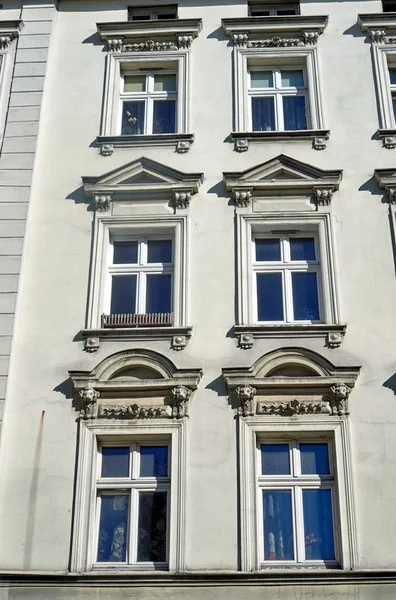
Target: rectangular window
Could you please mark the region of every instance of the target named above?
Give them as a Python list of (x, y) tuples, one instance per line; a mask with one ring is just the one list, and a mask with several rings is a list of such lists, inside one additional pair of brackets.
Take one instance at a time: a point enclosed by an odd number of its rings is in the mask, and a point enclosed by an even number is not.
[(175, 133), (177, 120), (177, 72), (162, 70), (145, 71), (141, 70), (136, 72), (123, 71), (121, 78), (121, 115), (121, 135), (142, 135)]
[(296, 15), (300, 14), (299, 4), (286, 3), (277, 5), (272, 5), (268, 3), (254, 3), (250, 2), (252, 3), (248, 3), (248, 12), (249, 16), (254, 17), (277, 16), (289, 16)]
[(335, 502), (333, 498), (335, 482), (331, 456), (331, 446), (329, 442), (303, 441), (296, 440), (288, 442), (258, 442), (259, 477), (258, 483), (261, 511), (260, 518), (262, 534), (262, 563), (267, 564), (314, 562), (320, 564), (336, 565), (333, 507)]
[(255, 289), (256, 322), (317, 322), (321, 320), (319, 296), (319, 283), (320, 271), (319, 254), (315, 235), (293, 235), (283, 234), (279, 235), (257, 234), (253, 236), (253, 285)]
[(170, 447), (166, 444), (155, 444), (123, 443), (118, 446), (102, 444), (99, 448), (98, 475), (96, 483), (97, 495), (97, 547), (96, 562), (100, 565), (120, 563), (127, 565), (137, 564), (148, 567), (166, 567), (168, 560), (168, 532), (170, 497), (170, 481), (168, 459)]
[(389, 76), (390, 88), (392, 104), (393, 114), (395, 122), (396, 124), (396, 65), (394, 66), (389, 66)]
[(128, 10), (128, 21), (162, 20), (171, 19), (176, 19), (178, 16), (178, 5), (165, 5), (163, 6), (129, 7)]

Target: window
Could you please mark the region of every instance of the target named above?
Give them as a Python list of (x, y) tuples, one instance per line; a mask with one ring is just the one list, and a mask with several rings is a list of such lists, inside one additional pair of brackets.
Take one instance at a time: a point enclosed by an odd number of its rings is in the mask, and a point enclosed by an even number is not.
[(269, 235), (255, 234), (253, 238), (253, 284), (255, 288), (256, 312), (256, 322), (320, 322), (319, 295), (318, 291), (319, 283), (319, 259), (318, 246), (315, 236), (300, 235), (278, 234)]
[(121, 135), (137, 135), (176, 133), (177, 77), (176, 72), (162, 70), (145, 72), (141, 69), (139, 73), (123, 71), (121, 79)]
[(393, 0), (382, 0), (382, 4), (383, 12), (396, 12), (396, 2)]
[(166, 568), (168, 563), (168, 530), (170, 497), (170, 481), (168, 464), (169, 448), (167, 444), (123, 443), (119, 445), (101, 444), (99, 448), (98, 475), (96, 483), (98, 524), (96, 562), (101, 566), (107, 564), (112, 566), (116, 563), (154, 568)]
[(272, 5), (264, 3), (260, 4), (252, 3), (248, 3), (249, 16), (254, 17), (277, 16), (285, 16), (298, 15), (300, 12), (298, 4), (291, 4), (287, 3), (278, 5)]
[(136, 7), (128, 7), (128, 19), (131, 21), (158, 20), (176, 19), (178, 15), (178, 9), (177, 5), (166, 5), (162, 6)]
[(284, 563), (313, 563), (332, 566), (337, 564), (336, 558), (334, 528), (334, 472), (330, 442), (294, 440), (289, 442), (264, 441), (258, 443), (258, 488), (262, 537), (261, 560), (262, 564), (275, 566)]
[(389, 74), (390, 88), (394, 119), (396, 124), (396, 64), (395, 66), (389, 67)]
[(148, 239), (111, 239), (109, 250), (110, 254), (109, 275), (110, 279), (108, 287), (111, 296), (105, 299), (105, 313), (109, 314), (110, 318), (104, 319), (105, 325), (110, 322), (114, 325), (115, 320), (122, 321), (121, 316), (128, 322), (127, 315), (142, 315), (140, 325), (148, 324), (167, 325), (171, 324), (172, 302), (173, 256), (173, 239), (154, 238)]
[(306, 70), (288, 67), (265, 69), (258, 67), (251, 67), (248, 73), (248, 93), (250, 98), (251, 116), (251, 123), (250, 130), (255, 131), (279, 131), (306, 130), (308, 126), (307, 112), (308, 108), (308, 101), (306, 77)]

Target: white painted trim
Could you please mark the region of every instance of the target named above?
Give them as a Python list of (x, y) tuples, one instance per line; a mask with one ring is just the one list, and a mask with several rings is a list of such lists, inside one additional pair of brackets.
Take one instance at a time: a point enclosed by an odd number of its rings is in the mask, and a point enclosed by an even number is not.
[(374, 66), (375, 79), (377, 90), (377, 95), (379, 104), (380, 126), (381, 129), (395, 129), (396, 125), (393, 109), (388, 67), (388, 57), (391, 55), (396, 62), (396, 45), (390, 45), (384, 46), (377, 44), (372, 44), (372, 50)]

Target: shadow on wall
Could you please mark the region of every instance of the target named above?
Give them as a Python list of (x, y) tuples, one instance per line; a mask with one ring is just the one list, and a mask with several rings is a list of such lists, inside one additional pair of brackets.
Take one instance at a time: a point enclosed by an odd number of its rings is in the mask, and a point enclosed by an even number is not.
[(396, 396), (396, 373), (395, 373), (382, 384), (382, 386), (388, 389), (390, 389)]

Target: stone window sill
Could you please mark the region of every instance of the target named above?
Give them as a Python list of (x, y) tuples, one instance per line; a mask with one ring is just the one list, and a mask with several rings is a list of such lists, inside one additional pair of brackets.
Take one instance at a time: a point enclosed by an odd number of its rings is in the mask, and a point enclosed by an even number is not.
[(85, 342), (84, 349), (88, 352), (94, 352), (98, 350), (101, 341), (130, 341), (134, 342), (141, 341), (145, 341), (164, 340), (169, 342), (173, 350), (179, 351), (184, 349), (192, 335), (192, 327), (155, 327), (111, 328), (85, 329), (81, 331), (82, 336)]
[(235, 151), (240, 152), (248, 151), (249, 142), (253, 142), (286, 141), (296, 141), (296, 142), (309, 140), (312, 141), (312, 147), (317, 150), (322, 150), (326, 148), (326, 145), (329, 138), (330, 130), (316, 129), (310, 130), (282, 131), (243, 132), (231, 132), (231, 138), (234, 142), (235, 146)]
[(135, 135), (105, 136), (98, 136), (96, 140), (101, 156), (110, 156), (113, 152), (115, 148), (123, 148), (163, 146), (175, 146), (175, 151), (179, 153), (187, 153), (194, 140), (194, 134), (186, 133), (173, 133), (169, 134)]
[(270, 324), (266, 325), (238, 325), (234, 326), (234, 333), (238, 340), (238, 346), (243, 349), (252, 349), (255, 339), (264, 339), (275, 338), (279, 339), (292, 338), (323, 338), (329, 348), (336, 348), (340, 346), (347, 329), (346, 324), (339, 324), (335, 325), (331, 324)]

